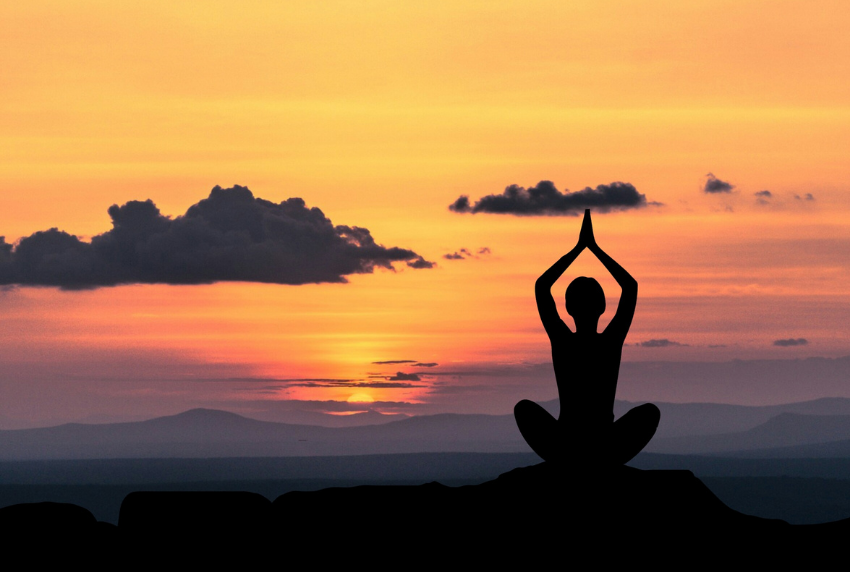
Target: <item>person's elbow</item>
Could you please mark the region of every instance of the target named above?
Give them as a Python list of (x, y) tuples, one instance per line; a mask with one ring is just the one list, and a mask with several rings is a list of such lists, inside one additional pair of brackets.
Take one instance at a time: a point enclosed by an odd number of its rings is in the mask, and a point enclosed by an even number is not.
[(535, 283), (535, 292), (537, 295), (550, 293), (551, 288), (551, 284), (541, 276)]

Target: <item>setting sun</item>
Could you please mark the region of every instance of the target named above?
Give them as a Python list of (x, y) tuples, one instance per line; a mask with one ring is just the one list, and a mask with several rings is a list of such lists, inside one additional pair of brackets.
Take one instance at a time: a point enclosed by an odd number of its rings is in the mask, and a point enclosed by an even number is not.
[(349, 397), (347, 401), (350, 403), (373, 403), (374, 399), (369, 395), (365, 393), (356, 393)]

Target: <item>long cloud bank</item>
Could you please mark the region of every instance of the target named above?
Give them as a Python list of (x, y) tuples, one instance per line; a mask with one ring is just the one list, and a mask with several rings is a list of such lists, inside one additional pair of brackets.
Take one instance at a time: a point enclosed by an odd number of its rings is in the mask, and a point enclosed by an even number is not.
[(434, 265), (410, 249), (378, 245), (365, 227), (334, 225), (317, 207), (307, 208), (302, 198), (290, 198), (278, 204), (255, 197), (247, 187), (237, 186), (225, 189), (215, 186), (207, 198), (190, 207), (184, 215), (173, 218), (163, 216), (152, 201), (131, 201), (121, 206), (114, 205), (108, 209), (113, 225), (112, 230), (93, 237), (90, 243), (55, 228), (35, 233), (20, 240), (14, 247), (0, 236), (0, 285), (58, 286), (67, 290), (136, 283), (201, 284), (222, 281), (244, 281), (295, 285), (311, 283), (342, 283), (351, 274), (371, 273), (377, 267), (394, 270), (394, 263), (403, 263), (412, 268), (429, 268)]
[(572, 192), (568, 191), (560, 192), (551, 181), (541, 181), (535, 186), (527, 188), (516, 185), (509, 185), (502, 194), (494, 194), (483, 196), (472, 205), (468, 196), (462, 195), (448, 207), (452, 212), (473, 214), (480, 213), (505, 214), (521, 216), (547, 215), (552, 216), (572, 216), (583, 213), (584, 209), (590, 208), (597, 212), (603, 212), (627, 210), (645, 207), (649, 205), (660, 206), (658, 202), (648, 203), (645, 194), (639, 193), (631, 183), (616, 182), (606, 185), (598, 185), (595, 189), (588, 187), (580, 191)]

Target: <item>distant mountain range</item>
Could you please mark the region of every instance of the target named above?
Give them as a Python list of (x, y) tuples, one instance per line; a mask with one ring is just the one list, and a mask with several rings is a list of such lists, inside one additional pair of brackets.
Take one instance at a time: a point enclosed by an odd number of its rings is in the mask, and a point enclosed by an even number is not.
[[(447, 414), (411, 417), (377, 424), (347, 427), (330, 427), (262, 421), (219, 410), (195, 409), (180, 414), (136, 422), (101, 424), (74, 423), (45, 428), (0, 431), (0, 460), (148, 458), (262, 457), (445, 452), (530, 453), (517, 428), (512, 415)], [(646, 450), (650, 453), (767, 457), (850, 456), (850, 399), (836, 398), (776, 406), (756, 407), (715, 404), (658, 404), (662, 412), (660, 429)], [(638, 403), (616, 402), (614, 414), (618, 417)], [(559, 402), (551, 401), (541, 404), (556, 416)]]
[(647, 448), (647, 452), (674, 454), (726, 454), (737, 452), (782, 448), (795, 448), (839, 441), (850, 441), (850, 416), (818, 415), (802, 415), (791, 413), (782, 413), (747, 431), (714, 435), (690, 436), (654, 439)]
[[(655, 403), (661, 411), (661, 419), (655, 439), (660, 438), (718, 434), (746, 431), (764, 423), (782, 413), (789, 413), (805, 415), (846, 415), (850, 416), (850, 398), (824, 398), (816, 400), (769, 406), (748, 406), (708, 403)], [(629, 409), (644, 402), (633, 402), (617, 401), (614, 408), (615, 416), (619, 418)]]
[(373, 454), (416, 452), (524, 452), (528, 449), (510, 416), (466, 415), (447, 414), (409, 418), (384, 424), (342, 428), (287, 424), (254, 420), (229, 412), (205, 409), (195, 409), (177, 415), (136, 422), (105, 424), (68, 424), (47, 428), (0, 431), (0, 460), (45, 459), (180, 457), (238, 457)]

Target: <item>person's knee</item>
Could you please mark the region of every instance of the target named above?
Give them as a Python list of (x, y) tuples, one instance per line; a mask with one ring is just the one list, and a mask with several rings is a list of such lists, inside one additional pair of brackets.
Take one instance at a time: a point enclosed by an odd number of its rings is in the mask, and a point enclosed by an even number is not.
[(515, 421), (524, 435), (529, 430), (542, 430), (547, 431), (554, 430), (558, 423), (553, 416), (540, 405), (530, 400), (522, 400), (515, 405), (514, 410)]
[(516, 418), (525, 418), (533, 414), (535, 409), (539, 406), (532, 401), (524, 399), (520, 401), (515, 405), (514, 410), (514, 414)]
[(660, 409), (655, 405), (651, 403), (647, 403), (635, 408), (639, 412), (647, 424), (651, 424), (653, 427), (657, 427), (660, 421), (660, 415), (661, 417)]

